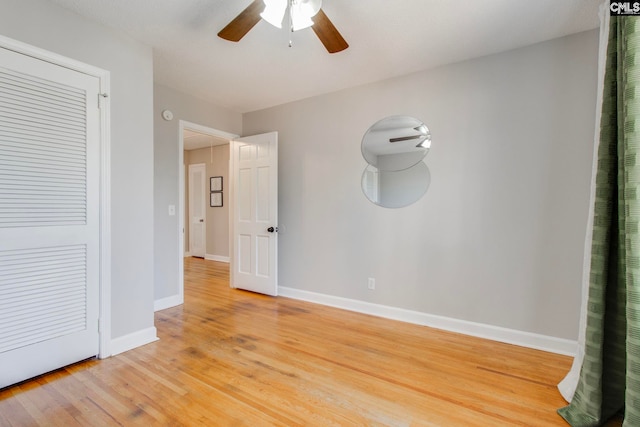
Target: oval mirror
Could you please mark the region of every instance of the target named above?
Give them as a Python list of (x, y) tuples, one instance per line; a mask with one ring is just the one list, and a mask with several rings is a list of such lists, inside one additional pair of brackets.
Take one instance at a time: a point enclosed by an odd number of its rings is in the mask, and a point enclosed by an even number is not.
[(399, 208), (407, 206), (419, 200), (426, 192), (430, 184), (430, 173), (428, 167), (424, 162), (420, 161), (419, 163), (409, 168), (399, 171), (382, 171), (372, 165), (368, 165), (365, 169), (361, 181), (362, 189), (366, 197), (372, 202), (377, 205), (388, 208)]
[(431, 144), (431, 135), (426, 125), (416, 118), (405, 116), (391, 116), (377, 122), (369, 128), (363, 137), (361, 147), (363, 156), (368, 163), (381, 171), (399, 171), (410, 168), (422, 161), (428, 152)]

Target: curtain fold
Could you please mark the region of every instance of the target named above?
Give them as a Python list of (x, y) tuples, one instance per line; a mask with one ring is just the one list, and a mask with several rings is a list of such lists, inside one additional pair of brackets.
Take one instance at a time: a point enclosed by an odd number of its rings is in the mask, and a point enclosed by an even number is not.
[(584, 358), (584, 352), (586, 332), (589, 281), (590, 275), (591, 243), (593, 238), (594, 210), (596, 191), (596, 175), (598, 164), (597, 155), (600, 143), (600, 130), (602, 111), (602, 100), (604, 85), (604, 79), (606, 64), (610, 16), (609, 11), (609, 1), (605, 1), (599, 8), (600, 27), (599, 40), (597, 93), (596, 106), (596, 114), (594, 132), (594, 143), (592, 169), (592, 180), (590, 188), (590, 205), (586, 230), (583, 261), (581, 313), (579, 327), (579, 332), (576, 353), (571, 369), (564, 379), (558, 384), (558, 388), (564, 399), (569, 403), (572, 399), (579, 381), (581, 368)]
[(602, 98), (602, 106), (597, 163), (589, 279), (583, 359), (578, 382), (570, 405), (557, 411), (572, 426), (597, 426), (624, 409), (623, 427), (640, 426), (640, 104), (640, 21), (635, 17), (611, 17), (610, 22)]

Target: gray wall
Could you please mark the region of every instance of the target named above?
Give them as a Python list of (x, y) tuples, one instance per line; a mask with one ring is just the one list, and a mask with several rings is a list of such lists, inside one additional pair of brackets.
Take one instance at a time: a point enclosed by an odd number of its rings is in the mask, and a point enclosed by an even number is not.
[(112, 271), (112, 339), (153, 327), (153, 113), (152, 109), (153, 85), (152, 52), (150, 48), (46, 1), (40, 0), (0, 0), (0, 34), (110, 71), (111, 75), (111, 168)]
[[(178, 246), (179, 238), (177, 228), (178, 215), (168, 216), (168, 205), (179, 206), (178, 193), (179, 178), (178, 157), (179, 119), (234, 134), (240, 134), (242, 129), (242, 115), (211, 104), (160, 85), (154, 85), (154, 163), (155, 167), (154, 182), (154, 213), (155, 257), (154, 261), (155, 295), (156, 300), (178, 295)], [(169, 108), (174, 114), (173, 121), (166, 121), (161, 118), (161, 111)]]
[[(279, 131), (279, 284), (284, 286), (573, 340), (577, 338), (583, 246), (587, 215), (595, 113), (597, 52), (597, 30), (536, 45), (243, 115), (243, 135), (275, 130)], [(426, 160), (432, 179), (427, 195), (414, 205), (394, 210), (374, 206), (361, 194), (360, 179), (366, 164), (360, 153), (360, 140), (369, 126), (386, 115), (412, 115), (428, 124), (434, 139)], [(367, 277), (376, 277), (376, 291), (367, 290)]]

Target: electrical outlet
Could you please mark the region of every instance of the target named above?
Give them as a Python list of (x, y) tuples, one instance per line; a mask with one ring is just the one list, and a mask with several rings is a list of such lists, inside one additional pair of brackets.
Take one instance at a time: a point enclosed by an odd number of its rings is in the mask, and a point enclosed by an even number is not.
[(373, 290), (375, 289), (375, 278), (368, 278), (368, 289)]

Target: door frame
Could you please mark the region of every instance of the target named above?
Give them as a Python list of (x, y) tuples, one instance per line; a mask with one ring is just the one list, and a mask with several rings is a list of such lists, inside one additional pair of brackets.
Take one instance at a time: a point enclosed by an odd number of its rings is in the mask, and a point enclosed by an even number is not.
[[(213, 128), (180, 119), (178, 122), (178, 142), (177, 165), (179, 173), (178, 180), (178, 218), (177, 222), (178, 258), (177, 262), (178, 268), (178, 294), (179, 304), (183, 304), (184, 300), (184, 261), (185, 247), (184, 243), (185, 235), (185, 173), (186, 169), (184, 163), (184, 130), (186, 129), (213, 136), (226, 139), (231, 143), (232, 140), (239, 137), (239, 135), (223, 131)], [(230, 262), (233, 255), (230, 251)]]
[(100, 93), (96, 101), (100, 107), (99, 119), (100, 123), (99, 141), (100, 147), (100, 175), (99, 184), (100, 190), (99, 201), (100, 205), (99, 236), (100, 246), (99, 263), (99, 350), (98, 357), (102, 359), (111, 356), (111, 234), (111, 191), (110, 187), (111, 177), (111, 164), (110, 159), (111, 147), (110, 124), (110, 72), (102, 69), (22, 42), (0, 35), (0, 47), (40, 60), (61, 66), (99, 79)]

